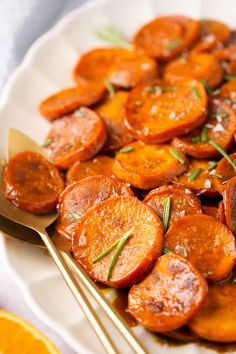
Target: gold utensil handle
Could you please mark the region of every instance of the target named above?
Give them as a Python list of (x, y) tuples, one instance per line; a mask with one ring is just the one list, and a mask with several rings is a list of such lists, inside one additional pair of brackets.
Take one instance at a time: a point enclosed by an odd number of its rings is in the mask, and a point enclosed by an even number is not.
[(46, 231), (37, 231), (41, 237), (47, 248), (50, 254), (54, 260), (58, 268), (67, 284), (69, 288), (73, 294), (91, 325), (96, 334), (104, 348), (108, 354), (120, 354), (117, 350), (105, 328), (96, 313), (93, 309), (90, 303), (86, 297), (78, 282), (62, 256), (54, 244), (49, 236)]
[(67, 262), (71, 267), (83, 284), (88, 290), (89, 292), (95, 299), (119, 331), (124, 337), (129, 344), (133, 349), (136, 354), (149, 354), (144, 348), (139, 340), (135, 336), (130, 328), (118, 312), (113, 309), (109, 301), (85, 272), (73, 259), (72, 257), (65, 252), (62, 252), (63, 256)]

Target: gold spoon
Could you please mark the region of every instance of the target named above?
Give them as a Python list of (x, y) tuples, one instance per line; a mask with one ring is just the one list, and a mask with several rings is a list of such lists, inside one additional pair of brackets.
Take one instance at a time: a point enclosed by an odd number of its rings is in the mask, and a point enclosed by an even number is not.
[[(143, 347), (139, 340), (135, 337), (130, 328), (118, 312), (113, 308), (108, 300), (96, 285), (78, 264), (73, 259), (68, 251), (60, 247), (57, 249), (45, 229), (55, 221), (57, 215), (41, 216), (37, 216), (25, 212), (17, 208), (10, 202), (4, 198), (3, 166), (0, 166), (0, 230), (12, 237), (28, 244), (43, 248), (47, 247), (53, 258), (55, 250), (59, 259), (56, 263), (60, 271), (60, 262), (62, 261), (68, 272), (68, 268), (63, 259), (63, 257), (81, 281), (100, 305), (101, 307), (137, 354), (147, 354), (147, 352)], [(73, 283), (73, 289), (76, 288), (76, 295), (79, 291), (79, 302), (86, 316), (89, 320), (107, 352), (110, 353), (117, 353), (117, 351), (109, 338), (107, 333), (91, 306), (86, 297), (73, 276), (69, 270), (69, 285), (71, 282), (71, 275)], [(9, 129), (7, 160), (20, 151), (33, 151), (38, 152), (44, 155), (43, 149), (32, 140), (24, 134), (14, 129)], [(38, 237), (39, 231), (42, 238)], [(50, 251), (52, 248), (52, 254)], [(103, 332), (101, 336), (101, 331)]]
[[(56, 213), (45, 215), (34, 215), (17, 208), (9, 201), (4, 196), (3, 166), (1, 166), (0, 175), (0, 215), (16, 223), (34, 230), (40, 237), (55, 262), (65, 281), (90, 323), (100, 341), (107, 353), (118, 354), (118, 351), (115, 346), (104, 326), (89, 302), (80, 286), (71, 270), (48, 234), (46, 228), (54, 222), (57, 216)], [(14, 129), (9, 129), (7, 158), (8, 160), (17, 153), (25, 150), (39, 152), (39, 146), (31, 139)]]

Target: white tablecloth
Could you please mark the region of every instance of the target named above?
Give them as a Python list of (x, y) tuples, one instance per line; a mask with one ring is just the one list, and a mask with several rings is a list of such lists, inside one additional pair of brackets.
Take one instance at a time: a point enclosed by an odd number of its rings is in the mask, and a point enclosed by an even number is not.
[[(49, 29), (50, 29), (61, 17), (87, 0), (0, 0), (0, 46), (1, 50), (0, 61), (0, 90), (2, 90), (5, 82), (13, 70), (21, 61), (24, 55), (32, 43), (42, 34)], [(8, 310), (18, 315), (27, 320), (47, 335), (56, 344), (63, 354), (75, 354), (75, 352), (64, 342), (60, 336), (51, 330), (36, 317), (29, 308), (24, 299), (19, 289), (7, 273), (6, 269), (1, 256), (1, 241), (0, 244), (0, 308)]]

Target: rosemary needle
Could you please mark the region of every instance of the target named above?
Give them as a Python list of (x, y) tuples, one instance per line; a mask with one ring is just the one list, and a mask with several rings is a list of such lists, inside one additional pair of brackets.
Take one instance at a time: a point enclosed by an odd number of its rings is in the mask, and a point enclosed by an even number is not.
[(199, 174), (200, 174), (202, 170), (201, 168), (197, 168), (193, 170), (188, 177), (188, 181), (192, 181), (196, 179)]
[(134, 230), (128, 230), (124, 235), (119, 241), (117, 245), (117, 248), (113, 256), (110, 264), (108, 269), (107, 276), (107, 282), (110, 278), (112, 273), (112, 271), (117, 260), (128, 239), (133, 231)]
[(185, 160), (174, 148), (170, 148), (169, 151), (179, 162), (183, 164), (187, 162)]
[(233, 160), (221, 146), (216, 142), (212, 140), (210, 140), (209, 143), (210, 144), (218, 150), (227, 160), (232, 166), (235, 170), (236, 168), (236, 166)]
[(170, 197), (167, 197), (165, 200), (163, 210), (163, 226), (165, 231), (167, 230), (169, 222), (170, 214)]

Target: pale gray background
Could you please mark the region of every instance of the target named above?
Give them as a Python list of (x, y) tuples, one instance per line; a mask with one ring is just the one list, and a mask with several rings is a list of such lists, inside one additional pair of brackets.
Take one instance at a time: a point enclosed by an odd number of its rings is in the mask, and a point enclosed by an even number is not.
[[(63, 16), (86, 1), (87, 0), (0, 0), (0, 95), (3, 88), (4, 84), (13, 70), (20, 64), (24, 55), (32, 43), (42, 34), (49, 29)], [(75, 354), (75, 352), (62, 340), (60, 336), (43, 324), (31, 311), (25, 301), (19, 289), (7, 273), (1, 255), (1, 242), (0, 245), (0, 308), (10, 311), (18, 315), (27, 320), (43, 332), (54, 341), (63, 354)]]

